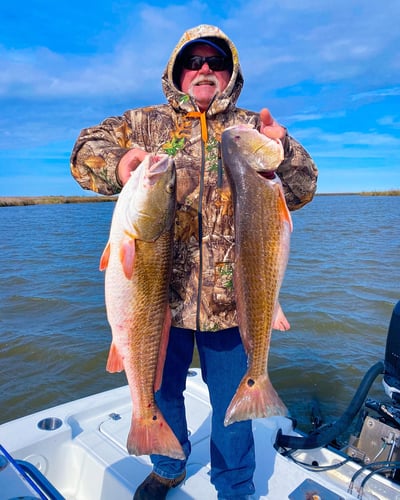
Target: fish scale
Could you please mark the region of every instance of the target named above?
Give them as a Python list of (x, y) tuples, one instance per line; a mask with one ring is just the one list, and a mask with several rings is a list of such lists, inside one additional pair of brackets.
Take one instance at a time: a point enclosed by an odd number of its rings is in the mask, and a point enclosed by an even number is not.
[[(263, 164), (265, 170), (273, 171), (278, 165), (276, 151), (276, 141), (272, 141), (252, 128), (238, 125), (225, 130), (222, 135), (222, 158), (232, 192), (234, 216), (235, 244), (234, 288), (240, 333), (248, 358), (248, 368), (226, 412), (225, 425), (238, 421), (274, 415), (285, 415), (288, 411), (270, 382), (267, 367), (267, 363), (274, 317), (279, 309), (278, 296), (288, 257), (291, 222), (290, 215), (285, 202), (279, 178), (266, 179), (257, 172)], [(258, 155), (255, 162), (254, 151)]]
[(112, 342), (106, 370), (113, 372), (125, 370), (130, 389), (133, 407), (130, 431), (127, 440), (127, 449), (130, 454), (139, 455), (161, 454), (180, 459), (185, 458), (182, 447), (157, 406), (154, 395), (161, 381), (171, 319), (169, 307), (169, 284), (172, 268), (172, 251), (176, 198), (176, 174), (173, 160), (165, 155), (148, 155), (131, 176), (121, 191), (114, 211), (108, 243), (101, 259), (100, 269), (106, 270), (105, 287), (107, 317), (112, 330)]
[[(160, 385), (149, 374), (148, 366), (152, 372), (158, 364), (161, 338), (155, 342), (143, 342), (144, 338), (151, 339), (156, 325), (161, 332), (166, 316), (166, 297), (168, 297), (168, 280), (166, 279), (170, 274), (169, 254), (172, 240), (170, 233), (165, 233), (158, 238), (156, 242), (137, 241), (135, 267), (132, 286), (135, 290), (136, 297), (135, 302), (134, 320), (131, 325), (129, 342), (131, 346), (130, 353), (131, 358), (129, 364), (135, 372), (132, 376), (136, 381), (141, 390), (135, 395), (133, 403), (133, 410), (137, 418), (148, 419), (153, 419), (155, 411), (157, 407), (154, 398), (154, 386)], [(146, 360), (146, 366), (139, 364), (138, 360)], [(159, 287), (161, 282), (164, 287)], [(151, 296), (151, 304), (148, 302)]]

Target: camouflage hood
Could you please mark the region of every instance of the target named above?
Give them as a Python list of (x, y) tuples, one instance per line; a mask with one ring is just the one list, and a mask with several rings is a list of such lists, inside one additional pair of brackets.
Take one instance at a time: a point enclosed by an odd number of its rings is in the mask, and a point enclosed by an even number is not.
[(189, 96), (178, 89), (174, 81), (176, 74), (178, 62), (178, 56), (182, 48), (189, 42), (201, 38), (219, 39), (229, 50), (232, 61), (232, 72), (230, 80), (225, 90), (216, 97), (207, 111), (208, 116), (227, 111), (235, 106), (243, 86), (244, 81), (239, 62), (239, 58), (237, 50), (233, 43), (219, 28), (209, 25), (201, 25), (190, 29), (185, 32), (174, 49), (170, 57), (162, 76), (162, 85), (163, 91), (170, 105), (177, 111), (189, 112), (198, 109)]

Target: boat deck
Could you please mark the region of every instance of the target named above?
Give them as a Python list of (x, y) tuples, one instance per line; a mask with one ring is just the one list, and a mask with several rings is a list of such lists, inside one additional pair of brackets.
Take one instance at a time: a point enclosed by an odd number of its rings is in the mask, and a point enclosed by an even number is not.
[[(151, 464), (148, 456), (136, 457), (128, 455), (125, 446), (131, 418), (131, 403), (129, 390), (127, 386), (85, 398), (25, 417), (0, 426), (0, 444), (16, 459), (31, 463), (53, 484), (66, 500), (131, 500), (136, 488), (151, 470)], [(350, 479), (359, 467), (351, 462), (336, 470), (320, 473), (310, 471), (277, 453), (273, 447), (277, 431), (281, 429), (284, 434), (292, 433), (291, 419), (279, 417), (253, 421), (256, 449), (255, 498), (278, 500), (286, 499), (297, 500), (309, 498), (320, 498), (326, 500), (357, 498), (358, 486), (354, 487), (353, 495), (347, 492)], [(207, 388), (202, 382), (199, 370), (193, 370), (187, 381), (187, 390), (185, 394), (189, 429), (191, 433), (192, 451), (187, 467), (187, 478), (182, 486), (171, 491), (168, 498), (175, 499), (215, 500), (217, 495), (209, 476), (210, 467), (209, 456), (210, 410)], [(379, 477), (369, 482), (362, 499), (391, 499), (400, 498), (399, 489), (384, 478)], [(308, 463), (314, 460), (323, 465), (337, 463), (343, 460), (341, 456), (327, 449), (318, 449), (306, 454), (298, 453), (297, 458)], [(26, 495), (16, 484), (11, 485), (9, 478), (0, 467), (0, 491), (8, 498)]]

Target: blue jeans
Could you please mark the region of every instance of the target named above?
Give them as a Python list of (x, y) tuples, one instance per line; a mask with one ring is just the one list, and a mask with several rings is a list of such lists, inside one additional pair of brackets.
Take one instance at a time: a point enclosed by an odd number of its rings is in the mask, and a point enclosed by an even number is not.
[[(255, 468), (255, 453), (251, 421), (237, 422), (226, 427), (223, 423), (226, 410), (247, 367), (247, 360), (241, 340), (238, 328), (232, 328), (216, 332), (200, 332), (172, 327), (171, 329), (161, 388), (156, 394), (156, 400), (164, 416), (179, 440), (187, 458), (190, 454), (191, 448), (188, 436), (183, 394), (186, 386), (186, 376), (192, 360), (195, 338), (199, 354), (203, 380), (208, 385), (212, 410), (212, 424), (210, 445), (211, 465), (211, 481), (218, 492), (218, 498), (243, 498), (254, 493), (253, 476)], [(186, 460), (178, 460), (159, 455), (151, 455), (155, 473), (166, 478), (177, 478), (186, 467)]]

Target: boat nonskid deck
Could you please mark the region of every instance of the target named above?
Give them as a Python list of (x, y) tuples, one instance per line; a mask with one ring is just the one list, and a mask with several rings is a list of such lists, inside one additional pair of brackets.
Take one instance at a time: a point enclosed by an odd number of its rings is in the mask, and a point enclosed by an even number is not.
[[(37, 468), (60, 493), (66, 500), (131, 500), (135, 489), (151, 470), (151, 463), (148, 456), (129, 456), (126, 450), (126, 437), (129, 429), (131, 416), (131, 403), (129, 388), (125, 386), (37, 413), (0, 426), (0, 443), (14, 459), (27, 462)], [(359, 468), (358, 464), (350, 461), (338, 468), (318, 473), (298, 465), (292, 459), (277, 452), (273, 446), (279, 429), (285, 434), (294, 434), (291, 420), (282, 416), (252, 421), (256, 444), (255, 498), (278, 500), (287, 499), (296, 500), (310, 498), (310, 493), (318, 495), (325, 500), (357, 498), (359, 486), (355, 483), (351, 494), (347, 491), (352, 477)], [(182, 499), (216, 500), (217, 494), (210, 480), (209, 442), (211, 423), (211, 412), (207, 389), (202, 381), (200, 370), (191, 370), (187, 380), (187, 388), (185, 396), (192, 451), (187, 466), (187, 477), (182, 486), (171, 491), (168, 498)], [(400, 491), (395, 484), (379, 476), (370, 481), (362, 499), (391, 499), (400, 498)], [(335, 465), (344, 459), (340, 454), (327, 448), (295, 453), (296, 461), (326, 465)], [(11, 487), (9, 477), (4, 473), (6, 466), (0, 472), (0, 492)], [(24, 494), (16, 483), (12, 496), (16, 497)]]

